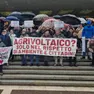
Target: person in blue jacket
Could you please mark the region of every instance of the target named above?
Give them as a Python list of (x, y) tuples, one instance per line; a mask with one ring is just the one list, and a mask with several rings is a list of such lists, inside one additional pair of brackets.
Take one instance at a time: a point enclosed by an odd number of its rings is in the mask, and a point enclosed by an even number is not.
[(91, 60), (91, 59), (88, 53), (87, 46), (88, 40), (93, 38), (94, 36), (94, 26), (92, 26), (92, 22), (89, 20), (87, 20), (87, 24), (83, 29), (82, 34), (82, 38), (85, 37), (85, 48), (86, 48), (85, 52), (82, 52), (83, 55), (81, 59), (85, 59), (86, 54), (87, 52), (88, 59)]

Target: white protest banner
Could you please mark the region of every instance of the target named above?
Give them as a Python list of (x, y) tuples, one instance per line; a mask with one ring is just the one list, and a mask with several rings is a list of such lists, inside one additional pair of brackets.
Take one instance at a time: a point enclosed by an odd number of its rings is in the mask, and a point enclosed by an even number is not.
[(85, 52), (86, 50), (86, 46), (85, 37), (82, 37), (82, 52)]
[(63, 28), (64, 26), (64, 22), (62, 21), (55, 21), (54, 24), (54, 28)]
[(31, 20), (26, 20), (28, 21), (24, 21), (24, 27), (25, 27), (29, 28), (34, 26), (33, 21)]
[(10, 23), (11, 27), (19, 27), (19, 21), (11, 21), (11, 25)]
[(31, 37), (27, 37), (25, 38), (15, 38), (13, 42), (13, 54), (17, 55), (20, 54), (20, 55), (25, 54), (29, 54), (40, 55), (55, 56), (66, 56), (70, 57), (71, 56), (75, 56), (76, 52), (76, 50), (77, 40), (75, 39), (66, 39), (60, 38), (62, 39), (58, 38), (37, 38)]
[(2, 65), (6, 63), (8, 63), (8, 61), (11, 51), (12, 47), (0, 47), (0, 65)]

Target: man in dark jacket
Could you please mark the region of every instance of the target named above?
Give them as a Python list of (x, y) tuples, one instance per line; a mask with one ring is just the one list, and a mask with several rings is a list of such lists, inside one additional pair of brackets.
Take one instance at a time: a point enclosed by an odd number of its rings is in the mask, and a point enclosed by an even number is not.
[(12, 45), (11, 42), (10, 37), (8, 35), (6, 30), (3, 30), (1, 35), (0, 36), (2, 40), (2, 41), (6, 46), (7, 47)]

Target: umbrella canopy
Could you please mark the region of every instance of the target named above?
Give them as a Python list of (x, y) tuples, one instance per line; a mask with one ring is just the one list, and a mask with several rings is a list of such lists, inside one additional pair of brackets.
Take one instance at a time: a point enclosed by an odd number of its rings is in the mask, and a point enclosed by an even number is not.
[(76, 17), (76, 15), (70, 14), (66, 14), (62, 16), (67, 16)]
[(22, 15), (28, 15), (35, 16), (35, 14), (31, 12), (22, 12)]
[(13, 12), (8, 16), (13, 16), (19, 19), (20, 23), (21, 24), (22, 24), (24, 20), (23, 21), (23, 17), (22, 17), (20, 12)]
[(4, 21), (5, 19), (5, 17), (0, 17), (0, 20)]
[(21, 12), (20, 12), (14, 11), (16, 12), (13, 12), (9, 15), (21, 15)]
[(34, 18), (34, 19), (39, 20), (43, 20), (45, 18), (50, 17), (48, 15), (44, 14), (38, 14), (40, 15), (36, 15)]
[(32, 20), (35, 15), (34, 13), (30, 12), (24, 12), (21, 14), (25, 21), (26, 20)]
[(83, 18), (78, 18), (81, 22), (81, 24), (84, 24), (88, 22)]
[(61, 19), (61, 16), (59, 15), (54, 15), (53, 18), (57, 19)]
[(38, 26), (39, 26), (43, 23), (44, 19), (48, 18), (48, 15), (44, 14), (38, 14), (40, 15), (36, 15), (33, 19), (33, 23)]
[[(49, 19), (44, 22), (43, 22), (42, 26), (52, 28), (54, 27), (55, 29), (59, 27), (57, 26), (55, 26), (59, 24), (54, 25), (56, 24), (54, 23), (59, 23), (63, 22), (61, 23), (64, 25), (64, 22), (61, 21), (59, 20), (52, 18), (54, 19)], [(64, 27), (64, 26), (61, 26), (63, 27)]]
[(6, 17), (5, 21), (19, 21), (19, 19), (17, 17), (13, 16), (9, 16), (7, 17)]
[(81, 24), (81, 22), (76, 16), (68, 15), (63, 15), (61, 18), (61, 20), (65, 22), (67, 24), (73, 25), (77, 25)]

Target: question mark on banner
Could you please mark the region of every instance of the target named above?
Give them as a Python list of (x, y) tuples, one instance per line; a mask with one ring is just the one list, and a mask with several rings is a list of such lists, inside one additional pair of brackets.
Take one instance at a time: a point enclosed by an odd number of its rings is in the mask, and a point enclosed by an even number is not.
[(72, 46), (75, 46), (73, 45), (77, 42), (74, 40), (70, 41), (72, 42)]
[(3, 62), (3, 60), (0, 60), (0, 66)]

